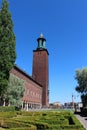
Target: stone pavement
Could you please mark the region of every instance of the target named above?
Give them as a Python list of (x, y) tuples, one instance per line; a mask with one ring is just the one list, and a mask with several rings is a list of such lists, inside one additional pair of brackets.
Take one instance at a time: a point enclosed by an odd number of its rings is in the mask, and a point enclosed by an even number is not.
[(80, 121), (83, 126), (84, 126), (85, 130), (87, 130), (87, 117), (83, 117), (83, 116), (76, 114), (75, 115), (79, 121)]

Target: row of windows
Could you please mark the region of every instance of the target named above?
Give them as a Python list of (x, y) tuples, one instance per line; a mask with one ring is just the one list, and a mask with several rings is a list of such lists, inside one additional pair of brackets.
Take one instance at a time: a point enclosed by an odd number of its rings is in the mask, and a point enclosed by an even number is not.
[(41, 94), (38, 93), (30, 90), (28, 90), (30, 89), (26, 90), (26, 95), (30, 97), (38, 98), (41, 99)]

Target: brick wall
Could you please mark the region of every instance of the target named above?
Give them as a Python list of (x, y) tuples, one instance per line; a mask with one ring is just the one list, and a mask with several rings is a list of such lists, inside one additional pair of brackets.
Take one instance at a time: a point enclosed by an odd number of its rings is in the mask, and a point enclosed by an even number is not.
[(49, 104), (49, 96), (48, 89), (49, 83), (48, 68), (48, 55), (49, 55), (47, 50), (45, 49), (41, 49), (43, 50), (34, 50), (33, 59), (33, 67), (32, 76), (35, 80), (36, 81), (39, 83), (43, 86), (42, 99), (42, 105), (44, 106), (48, 106)]
[(11, 70), (11, 73), (20, 78), (24, 80), (25, 82), (24, 87), (25, 85), (25, 91), (24, 96), (22, 100), (25, 102), (37, 103), (42, 104), (42, 86), (40, 85), (35, 81), (27, 74), (19, 68), (17, 66), (13, 66), (15, 67)]

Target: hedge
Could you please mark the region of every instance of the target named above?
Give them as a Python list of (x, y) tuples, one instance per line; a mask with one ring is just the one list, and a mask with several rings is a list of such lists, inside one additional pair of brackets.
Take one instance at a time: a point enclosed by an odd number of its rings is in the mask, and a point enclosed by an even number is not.
[[(78, 130), (76, 129), (80, 130), (84, 130), (83, 126), (80, 123), (72, 113), (68, 112), (51, 112), (53, 111), (47, 112), (24, 112), (18, 111), (20, 112), (16, 111), (18, 112), (3, 112), (2, 116), (1, 116), (0, 117), (0, 126), (4, 128), (7, 128), (9, 130)], [(0, 112), (0, 116), (1, 114)]]
[(0, 119), (10, 118), (15, 117), (17, 116), (16, 112), (0, 112)]
[(15, 111), (15, 107), (13, 106), (0, 106), (0, 112), (6, 112), (11, 111)]
[(31, 128), (27, 127), (14, 128), (8, 129), (11, 130), (37, 130), (37, 128), (35, 126), (31, 126)]

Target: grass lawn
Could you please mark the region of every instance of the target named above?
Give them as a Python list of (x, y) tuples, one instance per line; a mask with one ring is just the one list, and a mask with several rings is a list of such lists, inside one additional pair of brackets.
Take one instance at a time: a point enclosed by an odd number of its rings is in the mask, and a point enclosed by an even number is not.
[(68, 111), (36, 111), (38, 112), (32, 111), (28, 112), (20, 111), (15, 111), (13, 112), (0, 112), (0, 130), (85, 130), (78, 120), (76, 118), (72, 112)]

